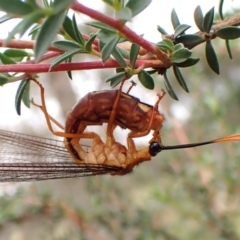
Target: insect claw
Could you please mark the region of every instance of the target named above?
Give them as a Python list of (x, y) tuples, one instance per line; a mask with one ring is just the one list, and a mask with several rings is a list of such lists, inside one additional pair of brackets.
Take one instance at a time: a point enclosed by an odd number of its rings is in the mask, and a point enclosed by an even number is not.
[(130, 94), (129, 93), (132, 89), (134, 87), (138, 85), (132, 80), (129, 82), (132, 84), (127, 91), (126, 94)]
[(158, 106), (161, 100), (164, 96), (166, 93), (164, 89), (161, 89), (162, 94), (161, 92), (161, 94), (159, 93), (156, 94), (158, 98), (158, 99), (154, 107), (154, 109), (158, 109)]
[(34, 102), (33, 98), (30, 100), (31, 104), (32, 104), (37, 107), (41, 109), (42, 109), (42, 106)]
[(131, 85), (126, 93), (126, 94), (130, 94), (129, 93), (133, 87), (137, 85), (133, 80), (129, 81), (131, 82)]
[(132, 80), (129, 82), (131, 82), (133, 86), (134, 86), (138, 85)]
[(167, 92), (163, 89), (161, 89), (162, 94), (162, 98), (166, 93)]

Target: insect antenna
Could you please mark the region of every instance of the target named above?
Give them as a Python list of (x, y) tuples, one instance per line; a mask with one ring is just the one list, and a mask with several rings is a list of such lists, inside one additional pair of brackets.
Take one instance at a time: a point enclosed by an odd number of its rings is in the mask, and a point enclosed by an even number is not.
[(168, 146), (160, 145), (160, 144), (156, 142), (152, 142), (150, 145), (149, 150), (150, 154), (153, 156), (157, 155), (160, 151), (167, 150), (181, 149), (188, 148), (198, 147), (199, 146), (211, 144), (215, 143), (226, 142), (240, 141), (240, 134), (233, 134), (235, 135), (231, 135), (224, 137), (208, 141), (207, 141), (196, 143), (185, 144)]

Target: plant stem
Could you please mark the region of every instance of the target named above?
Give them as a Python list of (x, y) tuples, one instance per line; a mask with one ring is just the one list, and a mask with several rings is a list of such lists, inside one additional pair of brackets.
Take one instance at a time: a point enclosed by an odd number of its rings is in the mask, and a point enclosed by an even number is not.
[(160, 50), (154, 45), (149, 42), (142, 37), (138, 35), (129, 28), (126, 26), (122, 24), (122, 22), (117, 19), (112, 18), (105, 15), (97, 11), (87, 7), (80, 3), (76, 2), (74, 2), (71, 6), (72, 9), (79, 12), (84, 14), (103, 23), (104, 23), (113, 28), (117, 30), (127, 38), (130, 42), (135, 43), (147, 50), (149, 52), (157, 56), (163, 63), (165, 67), (169, 67), (170, 65), (169, 60), (166, 54)]
[[(67, 71), (80, 70), (103, 69), (108, 68), (114, 68), (121, 67), (119, 63), (113, 59), (109, 59), (111, 60), (108, 60), (104, 63), (101, 61), (82, 62), (78, 63), (61, 63), (51, 70), (51, 72)], [(29, 64), (24, 63), (26, 64), (21, 63), (23, 64), (18, 64), (0, 65), (0, 72), (15, 72), (34, 73), (38, 73), (49, 72), (50, 64), (33, 64), (29, 63)], [(164, 68), (164, 63), (159, 60), (137, 60), (136, 63), (136, 68), (140, 67), (141, 66), (144, 68), (150, 67), (155, 68)], [(129, 64), (129, 62), (127, 59), (127, 63)]]

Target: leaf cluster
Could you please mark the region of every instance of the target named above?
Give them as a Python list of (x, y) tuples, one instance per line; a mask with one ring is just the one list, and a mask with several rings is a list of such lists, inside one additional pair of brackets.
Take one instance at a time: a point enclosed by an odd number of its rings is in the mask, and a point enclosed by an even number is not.
[[(34, 57), (35, 62), (40, 62), (44, 54), (48, 51), (50, 47), (54, 47), (60, 54), (51, 63), (49, 70), (53, 71), (55, 67), (64, 62), (71, 63), (73, 57), (77, 54), (88, 54), (100, 57), (104, 65), (109, 60), (114, 60), (120, 66), (116, 68), (116, 73), (108, 77), (106, 80), (113, 87), (117, 86), (119, 83), (136, 75), (143, 86), (149, 89), (154, 89), (155, 84), (152, 75), (157, 72), (163, 76), (165, 86), (169, 94), (173, 99), (178, 100), (177, 95), (172, 87), (167, 75), (168, 68), (172, 68), (174, 74), (181, 87), (187, 92), (189, 92), (186, 82), (181, 72), (180, 68), (192, 67), (201, 59), (192, 56), (194, 47), (205, 42), (205, 52), (208, 64), (213, 71), (218, 74), (220, 73), (217, 55), (212, 44), (212, 40), (217, 37), (225, 40), (229, 56), (232, 57), (229, 44), (229, 40), (239, 38), (240, 34), (239, 28), (235, 26), (226, 26), (215, 29), (214, 16), (214, 8), (210, 9), (204, 16), (200, 6), (197, 6), (194, 12), (194, 20), (200, 32), (193, 34), (187, 34), (186, 32), (191, 26), (187, 24), (181, 24), (175, 9), (172, 10), (171, 16), (171, 20), (174, 31), (174, 34), (168, 34), (161, 26), (157, 26), (157, 30), (162, 34), (162, 41), (157, 42), (156, 44), (150, 43), (152, 49), (157, 48), (156, 55), (150, 54), (141, 45), (141, 39), (145, 41), (142, 36), (137, 36), (136, 42), (132, 41), (130, 48), (125, 43), (130, 41), (125, 32), (133, 33), (124, 25), (134, 17), (145, 9), (151, 2), (151, 0), (144, 0), (140, 1), (130, 0), (126, 1), (122, 0), (102, 0), (107, 4), (113, 8), (115, 13), (114, 23), (98, 20), (98, 16), (96, 16), (97, 21), (92, 21), (87, 23), (88, 26), (98, 30), (88, 35), (83, 33), (77, 23), (75, 13), (71, 17), (68, 13), (68, 10), (72, 5), (77, 3), (73, 0), (42, 0), (42, 6), (39, 6), (35, 0), (0, 0), (0, 9), (7, 13), (0, 19), (0, 23), (2, 23), (16, 17), (22, 19), (13, 29), (5, 41), (5, 47), (18, 33), (21, 38), (28, 31), (29, 36), (35, 41), (34, 52), (34, 56), (25, 50), (13, 49), (10, 48), (0, 54), (0, 60), (2, 64), (18, 64), (19, 62), (28, 61)], [(20, 105), (22, 98), (28, 107), (28, 102), (23, 99), (28, 99), (29, 91), (28, 76), (24, 74), (16, 96), (16, 109), (20, 115)], [(152, 69), (146, 69), (143, 58), (155, 62), (159, 57), (157, 51), (161, 53), (161, 56), (167, 56), (169, 63), (165, 68), (162, 64)], [(2, 85), (12, 81), (17, 73), (11, 74), (7, 73), (0, 75), (0, 84)], [(219, 9), (220, 15), (223, 19), (222, 9), (223, 1), (221, 1)], [(61, 40), (53, 41), (56, 35), (61, 36)], [(71, 71), (68, 71), (68, 75), (71, 79)]]
[[(173, 8), (171, 15), (171, 19), (174, 30), (174, 34), (170, 35), (160, 26), (157, 27), (158, 31), (162, 34), (163, 39), (164, 40), (156, 44), (159, 48), (167, 52), (172, 63), (173, 67), (173, 71), (176, 78), (181, 87), (188, 93), (188, 89), (186, 83), (178, 67), (189, 67), (196, 64), (200, 59), (191, 57), (192, 53), (191, 49), (200, 44), (201, 43), (206, 42), (205, 47), (205, 53), (207, 61), (209, 66), (215, 73), (220, 74), (220, 69), (216, 53), (212, 44), (212, 39), (218, 37), (226, 40), (226, 46), (230, 59), (232, 56), (229, 44), (229, 40), (235, 39), (240, 37), (240, 28), (233, 26), (228, 26), (220, 28), (215, 31), (214, 28), (214, 8), (211, 8), (204, 16), (200, 6), (197, 6), (194, 12), (194, 18), (196, 25), (200, 32), (193, 34), (186, 34), (185, 31), (192, 27), (186, 24), (180, 24), (179, 19), (175, 10)], [(164, 73), (165, 85), (167, 90), (169, 94), (173, 99), (178, 100), (177, 96), (170, 84), (168, 79), (166, 73)], [(220, 1), (219, 12), (220, 10), (220, 15), (223, 19), (222, 9), (223, 5), (223, 1)]]

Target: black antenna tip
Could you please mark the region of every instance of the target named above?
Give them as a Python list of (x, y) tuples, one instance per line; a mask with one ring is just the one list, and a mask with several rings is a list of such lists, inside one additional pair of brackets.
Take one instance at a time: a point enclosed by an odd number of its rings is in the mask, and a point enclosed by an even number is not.
[(152, 142), (149, 147), (149, 152), (151, 156), (156, 156), (162, 149), (162, 148), (158, 142)]

